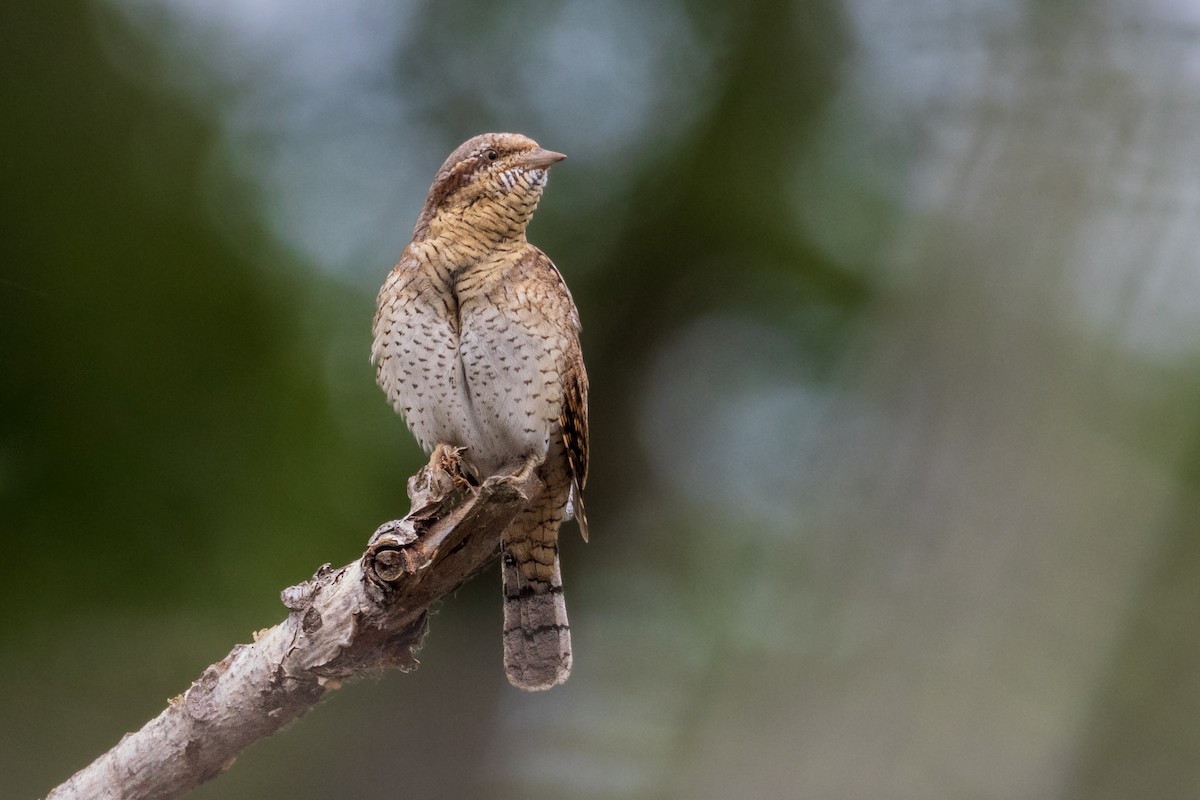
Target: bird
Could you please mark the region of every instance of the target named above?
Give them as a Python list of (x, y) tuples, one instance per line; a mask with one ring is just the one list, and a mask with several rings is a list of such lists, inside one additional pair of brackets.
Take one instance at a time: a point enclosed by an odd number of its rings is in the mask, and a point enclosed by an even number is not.
[(534, 140), (516, 133), (487, 133), (470, 138), (451, 153), (436, 174), (407, 246), (380, 289), (373, 324), (372, 357), (378, 384), (427, 454), (443, 446), (455, 448), (478, 479), (507, 474), (526, 478), (533, 470), (545, 489), (535, 494), (503, 531), (500, 544), (504, 618), (503, 648), (505, 672), (511, 685), (530, 691), (549, 689), (567, 680), (572, 666), (571, 636), (563, 593), (557, 534), (564, 519), (575, 518), (585, 542), (589, 534), (583, 496), (588, 466), (588, 379), (581, 352), (579, 314), (569, 289), (554, 263), (525, 237), (527, 227), (547, 185), (549, 169), (567, 156), (540, 147)]

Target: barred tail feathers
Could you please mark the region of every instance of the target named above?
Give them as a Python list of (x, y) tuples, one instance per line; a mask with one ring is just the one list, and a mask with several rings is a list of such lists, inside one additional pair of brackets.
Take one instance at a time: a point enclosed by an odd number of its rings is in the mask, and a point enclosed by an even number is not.
[[(552, 539), (549, 546), (544, 542), (537, 547), (540, 556), (552, 556), (534, 563), (519, 561), (521, 546), (511, 547), (506, 543), (502, 561), (504, 600), (504, 623), (503, 643), (505, 672), (513, 686), (529, 691), (545, 690), (564, 682), (570, 674), (572, 663), (571, 639), (562, 587), (561, 572), (556, 543)], [(551, 560), (550, 566), (542, 564), (542, 560)]]

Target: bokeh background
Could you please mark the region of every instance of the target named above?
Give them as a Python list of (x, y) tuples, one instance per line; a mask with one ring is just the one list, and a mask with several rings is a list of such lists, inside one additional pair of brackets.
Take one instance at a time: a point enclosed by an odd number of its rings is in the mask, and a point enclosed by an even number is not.
[(463, 589), (434, 617), (419, 671), (348, 685), (291, 728), (253, 747), (195, 798), (461, 797), (688, 798), (1196, 798), (1200, 792), (1200, 3), (1195, 0), (938, 0), (445, 2), (398, 0), (98, 0), (7, 4), (1, 12), (0, 463), (0, 797), (38, 797), (144, 722), (236, 643), (283, 617), (278, 590), (357, 555), (377, 524), (405, 513), (404, 480), (424, 459), (373, 383), (368, 353), (374, 293), (405, 243), (433, 172), (459, 141), (485, 130), (519, 130), (571, 156), (555, 173), (529, 236), (558, 262), (580, 306), (592, 386), (591, 544), (566, 533), (564, 559), (578, 664), (567, 686), (533, 697), (507, 687), (500, 665), (499, 576), (489, 573)]

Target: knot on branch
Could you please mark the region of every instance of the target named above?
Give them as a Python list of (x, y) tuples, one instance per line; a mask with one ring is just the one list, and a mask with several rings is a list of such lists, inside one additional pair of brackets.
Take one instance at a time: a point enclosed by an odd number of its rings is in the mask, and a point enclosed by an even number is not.
[(407, 576), (412, 576), (431, 563), (436, 543), (426, 542), (426, 535), (433, 526), (461, 505), (475, 483), (461, 456), (463, 449), (442, 444), (435, 448), (427, 465), (409, 480), (407, 486), (411, 510), (404, 519), (390, 521), (380, 526), (371, 537), (363, 559), (363, 573), (379, 588), (387, 588)]
[(422, 565), (420, 557), (411, 546), (419, 538), (410, 530), (401, 530), (393, 532), (389, 528), (403, 526), (399, 520), (383, 524), (374, 535), (364, 558), (364, 574), (380, 583), (391, 584), (406, 575), (414, 575)]

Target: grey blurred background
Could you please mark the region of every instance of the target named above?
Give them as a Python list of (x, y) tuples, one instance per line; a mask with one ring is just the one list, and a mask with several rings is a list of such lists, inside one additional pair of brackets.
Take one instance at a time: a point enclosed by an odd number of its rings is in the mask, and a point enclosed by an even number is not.
[(507, 687), (500, 665), (499, 576), (489, 573), (463, 589), (435, 616), (418, 672), (349, 685), (284, 732), (253, 747), (195, 798), (459, 797), (692, 798), (1198, 798), (1200, 791), (1200, 3), (1195, 0), (746, 2), (601, 0), (436, 3), (388, 0), (99, 0), (6, 4), (1, 12), (3, 235), (0, 239), (0, 675), (0, 797), (38, 797), (154, 715), (210, 663), (284, 615), (278, 590), (357, 555), (377, 524), (405, 513), (404, 480), (424, 459), (373, 383), (367, 352), (374, 293), (406, 241), (434, 170), (461, 140), (485, 130), (517, 130), (565, 153), (529, 234), (563, 270), (581, 309), (592, 390), (591, 545), (567, 531), (564, 560), (578, 664), (567, 686), (533, 697)]

